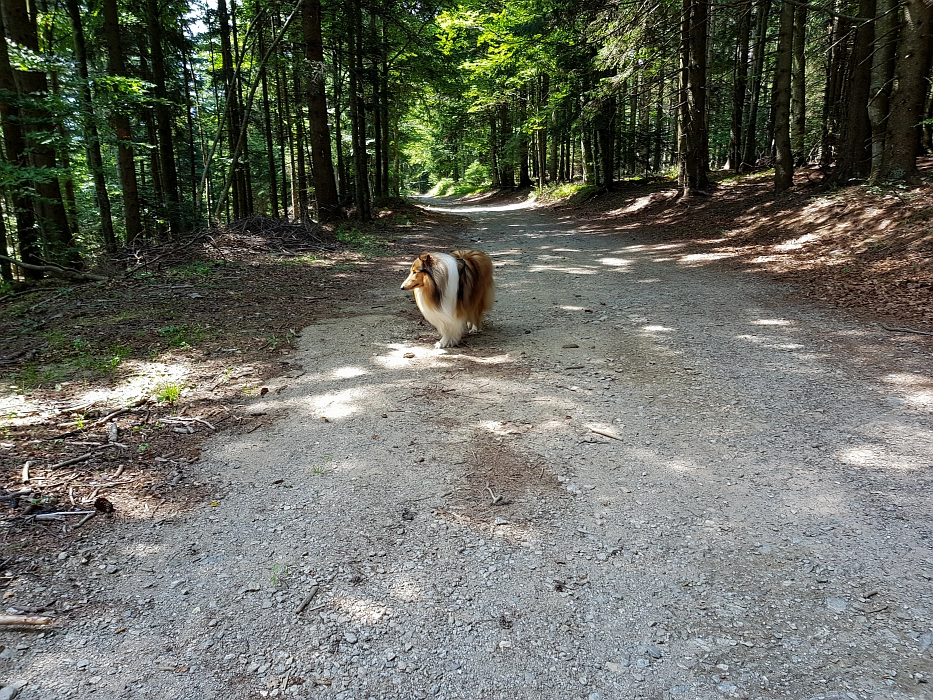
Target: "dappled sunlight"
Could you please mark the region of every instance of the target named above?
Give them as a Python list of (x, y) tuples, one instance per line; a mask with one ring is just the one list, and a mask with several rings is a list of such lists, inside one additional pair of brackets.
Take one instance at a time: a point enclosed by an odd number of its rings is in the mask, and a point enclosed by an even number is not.
[(679, 259), (680, 263), (687, 266), (692, 265), (712, 262), (732, 258), (738, 256), (739, 252), (735, 250), (731, 250), (726, 252), (696, 253), (683, 255)]
[(515, 203), (496, 205), (472, 205), (450, 206), (443, 207), (429, 204), (420, 205), (429, 211), (442, 213), (461, 214), (466, 214), (490, 212), (500, 212), (515, 211), (534, 207), (534, 202), (530, 201), (524, 201)]
[(389, 596), (398, 600), (409, 603), (419, 601), (424, 599), (424, 595), (421, 587), (418, 583), (411, 579), (405, 578), (401, 578), (392, 585), (389, 591)]
[(774, 338), (754, 335), (738, 335), (734, 338), (763, 347), (780, 350), (801, 350), (805, 349), (805, 345), (798, 343), (786, 343), (776, 342)]
[(919, 467), (915, 464), (910, 464), (906, 458), (890, 454), (885, 448), (875, 445), (862, 445), (841, 450), (836, 454), (836, 458), (840, 461), (851, 466), (869, 469), (884, 469), (894, 471), (913, 471)]
[(659, 333), (676, 332), (676, 329), (660, 325), (648, 325), (642, 327), (641, 330), (650, 333)]
[(634, 264), (634, 261), (627, 259), (606, 257), (598, 259), (598, 262), (606, 266), (613, 267), (626, 267)]
[(356, 378), (370, 373), (369, 371), (361, 367), (349, 366), (347, 367), (342, 367), (337, 369), (332, 372), (332, 378), (337, 379), (347, 379)]
[(389, 352), (384, 354), (373, 356), (373, 362), (386, 369), (398, 369), (412, 366), (412, 360), (435, 359), (447, 353), (444, 349), (399, 343), (391, 343), (387, 345)]
[(357, 598), (346, 596), (333, 598), (330, 602), (335, 608), (348, 617), (355, 623), (362, 626), (373, 626), (381, 622), (390, 612), (389, 607), (374, 600)]
[(192, 373), (191, 366), (185, 362), (149, 362), (124, 359), (120, 369), (126, 377), (109, 387), (97, 385), (84, 391), (74, 389), (76, 382), (69, 382), (69, 404), (63, 407), (52, 402), (38, 399), (29, 394), (16, 393), (16, 386), (11, 386), (12, 393), (0, 396), (0, 425), (15, 426), (37, 425), (64, 414), (84, 411), (95, 405), (125, 406), (141, 399), (157, 395), (160, 390), (166, 387), (178, 388), (179, 396), (184, 396), (189, 390), (187, 384)]
[(885, 383), (896, 388), (904, 402), (910, 407), (920, 409), (933, 409), (933, 377), (904, 372), (887, 374), (883, 379)]
[(758, 319), (750, 322), (751, 325), (772, 326), (793, 326), (794, 322), (782, 319)]
[(364, 402), (370, 392), (366, 389), (358, 388), (335, 392), (308, 396), (302, 401), (310, 406), (312, 412), (316, 415), (331, 421), (351, 416), (359, 413), (361, 409), (360, 404)]
[(556, 272), (565, 274), (580, 275), (592, 275), (600, 273), (600, 269), (589, 267), (561, 266), (551, 265), (533, 265), (529, 267), (529, 272), (533, 273), (550, 272)]

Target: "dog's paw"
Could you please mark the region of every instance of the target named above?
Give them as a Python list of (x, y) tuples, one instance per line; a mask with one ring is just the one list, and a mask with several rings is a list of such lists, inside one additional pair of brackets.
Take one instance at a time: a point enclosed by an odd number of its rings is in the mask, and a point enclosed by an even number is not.
[(459, 341), (451, 338), (440, 338), (442, 339), (435, 344), (435, 348), (440, 349), (456, 346)]

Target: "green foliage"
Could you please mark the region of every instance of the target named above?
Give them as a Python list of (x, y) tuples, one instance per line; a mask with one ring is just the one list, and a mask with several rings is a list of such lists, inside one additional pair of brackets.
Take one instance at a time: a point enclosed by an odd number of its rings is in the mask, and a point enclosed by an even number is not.
[(158, 402), (163, 402), (172, 405), (178, 401), (185, 386), (176, 382), (167, 382), (159, 385), (156, 389), (155, 395)]
[(584, 199), (597, 192), (599, 188), (593, 185), (578, 183), (564, 183), (553, 186), (542, 188), (537, 194), (537, 198), (541, 201), (555, 201), (566, 199), (573, 201)]
[(204, 339), (206, 335), (206, 330), (199, 326), (186, 324), (182, 324), (165, 326), (157, 331), (159, 335), (163, 337), (170, 348), (176, 348), (189, 349)]

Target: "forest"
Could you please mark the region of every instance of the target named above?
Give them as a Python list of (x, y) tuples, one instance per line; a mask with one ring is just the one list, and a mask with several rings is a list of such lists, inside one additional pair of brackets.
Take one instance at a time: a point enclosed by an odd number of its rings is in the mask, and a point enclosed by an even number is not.
[(2, 0), (0, 55), (0, 119), (3, 136), (0, 163), (0, 269), (4, 282), (73, 274), (107, 255), (179, 238), (195, 230), (260, 215), (309, 224), (370, 218), (373, 203), (446, 184), (452, 193), (485, 186), (496, 188), (584, 186), (610, 190), (625, 178), (676, 177), (685, 194), (703, 195), (715, 171), (772, 170), (776, 193), (792, 187), (795, 168), (817, 166), (826, 188), (856, 182), (912, 182), (919, 157), (933, 149), (931, 82), (933, 7), (927, 0), (588, 0), (568, 4), (556, 0), (452, 1), (274, 0), (217, 0), (216, 5), (170, 0)]

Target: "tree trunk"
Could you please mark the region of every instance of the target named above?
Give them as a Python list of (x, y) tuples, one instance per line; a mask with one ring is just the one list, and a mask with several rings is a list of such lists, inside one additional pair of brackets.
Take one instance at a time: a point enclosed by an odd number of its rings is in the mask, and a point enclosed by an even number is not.
[(528, 91), (526, 83), (521, 89), (519, 93), (519, 108), (520, 112), (519, 135), (519, 178), (518, 187), (525, 188), (532, 186), (529, 170), (529, 145), (528, 136), (524, 126), (527, 119), (527, 111)]
[(727, 156), (726, 169), (738, 171), (742, 160), (742, 131), (745, 103), (747, 94), (748, 64), (750, 40), (751, 10), (751, 0), (745, 0), (739, 8), (740, 15), (737, 32), (737, 38), (733, 72), (734, 77), (733, 88), (732, 114), (730, 124), (730, 137)]
[(868, 109), (872, 132), (872, 178), (880, 171), (884, 149), (888, 113), (897, 41), (896, 37), (898, 25), (896, 9), (896, 0), (877, 0), (875, 19), (875, 45), (872, 57), (870, 95)]
[(93, 113), (93, 107), (88, 70), (87, 53), (80, 11), (77, 0), (67, 0), (66, 5), (72, 24), (75, 54), (80, 82), (78, 93), (82, 114), (88, 162), (88, 168), (92, 175), (101, 222), (101, 230), (107, 251), (113, 254), (116, 250), (116, 240), (114, 234), (110, 201), (105, 182), (99, 137)]
[(836, 169), (832, 179), (843, 186), (852, 178), (862, 178), (870, 175), (871, 165), (871, 126), (868, 110), (870, 96), (871, 62), (874, 40), (874, 18), (876, 10), (876, 0), (860, 0), (858, 13), (865, 20), (856, 27), (854, 44), (847, 73), (849, 82), (845, 115), (841, 125), (841, 136)]
[(339, 204), (334, 171), (326, 101), (325, 70), (321, 29), (321, 9), (320, 0), (304, 0), (302, 20), (307, 76), (307, 102), (313, 178), (318, 211), (318, 219), (322, 222), (332, 221), (339, 218)]
[(796, 6), (794, 13), (793, 53), (791, 107), (791, 146), (795, 165), (803, 165), (807, 158), (805, 142), (806, 118), (806, 63), (805, 48), (807, 8), (803, 6)]
[(537, 134), (538, 170), (538, 187), (544, 187), (548, 168), (547, 161), (547, 142), (548, 134), (545, 120), (541, 117), (546, 109), (548, 104), (550, 88), (550, 78), (548, 73), (544, 73), (540, 79), (540, 84), (538, 102), (539, 123), (540, 125)]
[(930, 54), (933, 41), (933, 5), (924, 0), (904, 0), (904, 21), (900, 37), (894, 74), (895, 86), (890, 99), (890, 107), (882, 162), (878, 176), (883, 179), (902, 181), (913, 183), (918, 179), (917, 163), (920, 141), (920, 123), (929, 89), (928, 77), (930, 66)]
[(228, 147), (233, 158), (230, 166), (233, 176), (233, 182), (230, 191), (233, 213), (233, 219), (237, 220), (246, 217), (246, 208), (244, 199), (245, 187), (242, 181), (242, 170), (239, 153), (234, 157), (233, 151), (236, 147), (241, 129), (241, 118), (239, 94), (236, 84), (235, 64), (231, 39), (230, 15), (225, 0), (218, 0), (218, 18), (221, 48), (221, 72), (223, 80), (226, 109), (226, 126)]
[(835, 160), (838, 150), (839, 134), (843, 118), (842, 109), (845, 86), (845, 72), (848, 64), (849, 44), (849, 37), (851, 33), (851, 20), (845, 17), (837, 17), (833, 21), (827, 58), (826, 85), (824, 93), (821, 132), (820, 161), (821, 167), (827, 168)]
[[(19, 108), (19, 104), (13, 70), (9, 56), (2, 10), (0, 12), (0, 122), (2, 122), (5, 160), (14, 168), (21, 171), (29, 166)], [(37, 230), (34, 204), (31, 194), (35, 188), (34, 183), (29, 179), (17, 186), (11, 188), (12, 203), (16, 221), (16, 239), (19, 250), (19, 259), (28, 264), (37, 265), (41, 263), (38, 231)], [(21, 271), (26, 279), (42, 279), (42, 271), (26, 268)]]
[(162, 182), (162, 191), (170, 234), (174, 236), (181, 233), (181, 221), (177, 171), (174, 152), (174, 141), (171, 109), (168, 103), (168, 94), (166, 84), (166, 73), (162, 42), (163, 32), (158, 0), (146, 0), (146, 18), (150, 44), (150, 55), (154, 88), (156, 128), (158, 136), (160, 169)]
[(709, 161), (706, 117), (707, 77), (706, 73), (708, 6), (705, 0), (683, 0), (682, 7), (681, 46), (681, 57), (680, 150), (679, 182), (685, 194), (701, 192), (708, 187), (707, 165)]
[(501, 188), (499, 165), (499, 152), (497, 119), (493, 114), (490, 118), (490, 139), (489, 150), (491, 186), (494, 188)]
[(752, 165), (757, 164), (758, 156), (757, 125), (760, 97), (762, 89), (765, 55), (767, 48), (767, 36), (768, 22), (771, 4), (771, 0), (758, 0), (756, 15), (756, 28), (753, 52), (753, 60), (748, 115), (743, 142), (742, 162)]
[[(34, 201), (40, 229), (51, 258), (57, 262), (75, 264), (81, 262), (74, 245), (59, 181), (53, 173), (57, 170), (56, 152), (44, 136), (56, 130), (55, 123), (44, 104), (48, 91), (47, 77), (45, 72), (13, 70), (13, 77), (21, 103), (20, 110), (21, 123), (28, 126), (23, 130), (25, 152), (30, 155), (31, 164), (36, 170), (35, 186), (37, 197)], [(24, 0), (2, 0), (6, 38), (38, 54), (39, 50), (37, 29), (34, 16), (30, 17)]]
[[(275, 160), (275, 150), (273, 140), (273, 133), (268, 85), (268, 73), (266, 65), (262, 65), (260, 72), (263, 108), (263, 114), (266, 144), (266, 151), (270, 193), (270, 205), (271, 215), (275, 218), (279, 218), (278, 187), (278, 181)], [(261, 56), (265, 56), (265, 29), (259, 28), (259, 52)]]
[(775, 160), (774, 186), (777, 192), (785, 191), (793, 185), (794, 162), (791, 145), (790, 132), (791, 77), (793, 58), (794, 4), (784, 1), (781, 6), (773, 93), (773, 113)]
[(304, 127), (304, 118), (301, 101), (296, 97), (301, 94), (302, 89), (299, 77), (301, 70), (294, 70), (294, 87), (296, 96), (295, 105), (295, 137), (297, 160), (297, 178), (299, 219), (302, 223), (307, 225), (311, 223), (310, 210), (310, 201), (308, 191), (308, 182), (306, 170), (306, 156)]
[[(110, 111), (110, 123), (115, 133), (117, 141), (117, 163), (121, 186), (127, 242), (134, 243), (141, 232), (142, 227), (138, 185), (132, 146), (132, 130), (126, 108), (116, 107)], [(119, 28), (116, 0), (103, 0), (104, 33), (107, 46), (108, 64), (108, 76), (113, 77), (127, 77)], [(113, 100), (118, 100), (122, 97), (118, 88), (114, 87)]]
[(368, 177), (368, 157), (366, 145), (366, 118), (362, 79), (364, 74), (363, 57), (362, 12), (359, 0), (352, 0), (350, 9), (351, 14), (349, 40), (351, 57), (350, 78), (350, 103), (353, 153), (355, 202), (358, 220), (369, 221), (371, 217), (370, 195)]
[(602, 101), (595, 122), (596, 141), (599, 152), (599, 183), (605, 190), (609, 191), (613, 190), (615, 165), (614, 161), (614, 137), (616, 102), (614, 96), (607, 96)]

